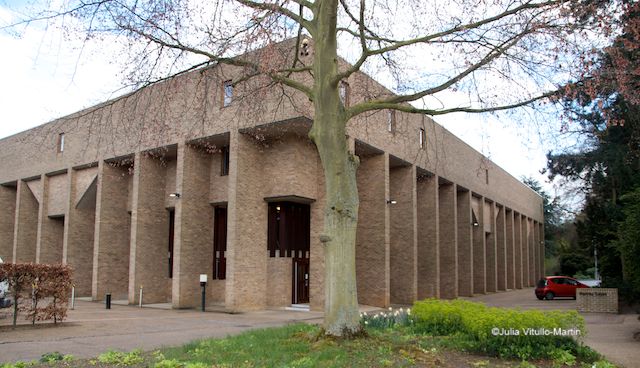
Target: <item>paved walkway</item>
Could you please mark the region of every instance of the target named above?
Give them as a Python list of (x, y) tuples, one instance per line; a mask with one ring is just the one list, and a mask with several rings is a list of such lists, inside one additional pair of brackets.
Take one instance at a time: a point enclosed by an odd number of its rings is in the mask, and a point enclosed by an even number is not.
[(15, 330), (7, 329), (8, 320), (0, 320), (0, 362), (39, 359), (42, 354), (55, 351), (81, 358), (93, 357), (109, 349), (128, 351), (136, 348), (151, 350), (165, 346), (180, 345), (196, 339), (210, 337), (223, 337), (256, 328), (277, 326), (299, 321), (310, 322), (321, 322), (322, 313), (278, 310), (271, 310), (232, 315), (223, 313), (203, 312), (192, 310), (169, 310), (113, 305), (111, 310), (105, 310), (103, 304), (83, 301), (77, 301), (75, 310), (70, 310), (68, 318), (61, 327), (19, 327)]
[[(582, 313), (586, 323), (587, 332), (585, 343), (603, 355), (609, 360), (619, 366), (629, 368), (640, 368), (640, 341), (633, 340), (633, 334), (640, 331), (640, 322), (637, 314), (616, 314), (594, 313)], [(491, 306), (502, 307), (520, 307), (524, 309), (561, 310), (576, 310), (576, 300), (568, 299), (556, 299), (549, 301), (540, 301), (535, 298), (533, 288), (519, 290), (483, 295), (465, 299), (476, 301), (481, 301)]]

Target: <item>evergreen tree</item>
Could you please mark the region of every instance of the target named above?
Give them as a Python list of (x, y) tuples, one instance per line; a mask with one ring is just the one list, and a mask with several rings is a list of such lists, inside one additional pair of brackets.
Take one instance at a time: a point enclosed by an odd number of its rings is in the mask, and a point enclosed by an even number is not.
[(638, 192), (640, 188), (640, 103), (635, 86), (640, 85), (640, 71), (637, 67), (639, 59), (640, 49), (634, 45), (640, 39), (637, 28), (640, 13), (636, 5), (625, 15), (626, 29), (613, 45), (602, 53), (601, 59), (591, 76), (567, 88), (572, 91), (564, 101), (565, 109), (576, 123), (583, 138), (583, 145), (576, 151), (548, 154), (548, 167), (550, 179), (560, 175), (570, 180), (581, 181), (586, 198), (582, 212), (576, 219), (578, 248), (565, 253), (560, 261), (563, 272), (584, 272), (591, 261), (585, 262), (593, 253), (594, 249), (598, 251), (601, 273), (604, 283), (616, 287), (623, 285), (623, 293), (637, 300), (640, 275), (633, 267), (637, 262), (638, 248), (637, 234), (630, 226), (638, 227)]

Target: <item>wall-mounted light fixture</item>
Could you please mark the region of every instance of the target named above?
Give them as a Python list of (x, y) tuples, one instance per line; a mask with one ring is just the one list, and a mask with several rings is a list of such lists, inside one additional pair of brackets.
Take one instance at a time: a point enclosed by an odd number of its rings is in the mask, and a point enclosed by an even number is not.
[(476, 221), (475, 221), (471, 224), (475, 227), (479, 226), (479, 223)]
[(180, 198), (181, 196), (181, 194), (176, 192), (172, 193), (171, 194), (170, 192), (169, 197), (177, 198)]
[(393, 204), (393, 205), (397, 204), (397, 201), (392, 199), (389, 199), (385, 202), (388, 204)]

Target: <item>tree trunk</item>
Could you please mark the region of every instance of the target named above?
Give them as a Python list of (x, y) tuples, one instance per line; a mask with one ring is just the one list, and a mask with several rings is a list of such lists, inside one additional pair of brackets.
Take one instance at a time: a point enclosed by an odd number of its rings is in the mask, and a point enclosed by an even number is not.
[(348, 152), (347, 141), (344, 128), (340, 129), (339, 125), (345, 126), (342, 119), (333, 117), (324, 110), (315, 110), (323, 112), (315, 115), (312, 138), (316, 144), (322, 163), (325, 181), (325, 197), (324, 230), (321, 239), (324, 245), (325, 273), (325, 330), (328, 335), (349, 337), (358, 333), (360, 329), (356, 287), (355, 258), (355, 248), (358, 208), (359, 204), (356, 179), (356, 172), (358, 164), (357, 158)]
[(335, 80), (338, 72), (337, 44), (336, 40), (337, 0), (320, 3), (317, 13), (316, 31), (314, 35), (314, 121), (310, 136), (315, 143), (321, 159), (324, 174), (326, 195), (324, 218), (324, 231), (320, 239), (324, 245), (325, 271), (325, 330), (328, 335), (346, 337), (356, 335), (361, 331), (356, 289), (355, 256), (355, 242), (359, 202), (357, 189), (356, 174), (358, 159), (348, 151), (346, 132), (347, 113), (340, 99), (338, 88), (339, 81)]

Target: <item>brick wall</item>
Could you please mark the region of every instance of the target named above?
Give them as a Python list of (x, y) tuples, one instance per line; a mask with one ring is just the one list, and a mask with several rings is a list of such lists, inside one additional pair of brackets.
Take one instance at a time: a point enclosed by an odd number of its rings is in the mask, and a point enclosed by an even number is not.
[[(390, 168), (390, 199), (395, 200), (396, 204), (389, 204), (391, 229), (390, 234), (390, 296), (392, 304), (409, 304), (416, 299), (417, 293), (416, 270), (416, 245), (417, 241), (416, 226), (413, 221), (416, 209), (415, 204), (416, 177), (414, 165)], [(379, 201), (384, 205), (386, 201)]]
[(439, 252), (439, 278), (440, 298), (447, 299), (455, 299), (458, 295), (458, 282), (457, 278), (458, 274), (457, 251), (457, 214), (456, 201), (457, 197), (455, 184), (440, 183), (438, 191), (439, 205), (439, 231), (447, 236), (440, 237)]
[[(35, 262), (36, 258), (36, 250), (39, 204), (37, 199), (27, 182), (19, 181), (18, 184), (16, 206), (16, 225), (14, 229), (14, 246), (13, 251), (14, 255), (13, 262)], [(36, 182), (41, 182), (38, 179)]]
[(13, 257), (14, 224), (15, 220), (16, 196), (17, 192), (15, 187), (4, 186), (0, 186), (0, 205), (4, 210), (0, 212), (0, 258), (2, 258), (4, 262), (11, 262)]
[(273, 307), (277, 307), (291, 304), (292, 300), (292, 258), (286, 257), (281, 257), (277, 256), (273, 258), (269, 257), (265, 248), (264, 255), (267, 260), (267, 271), (268, 275), (267, 282), (267, 305)]
[(93, 167), (86, 169), (68, 171), (72, 182), (68, 184), (69, 197), (68, 210), (65, 218), (66, 232), (66, 249), (63, 248), (63, 262), (74, 269), (74, 282), (77, 296), (91, 296), (93, 264), (93, 255), (96, 205), (98, 167)]
[(473, 226), (473, 222), (471, 212), (471, 192), (458, 187), (457, 190), (457, 198), (456, 202), (457, 208), (457, 235), (458, 277), (458, 292), (460, 296), (473, 296), (473, 240), (472, 236)]
[(388, 196), (388, 182), (389, 178), (387, 156), (383, 155), (360, 157), (361, 163), (357, 173), (358, 189), (360, 198), (359, 217), (356, 238), (356, 267), (358, 298), (360, 303), (370, 305), (387, 306), (389, 302), (389, 235), (386, 230), (389, 226), (385, 224), (389, 219), (389, 206), (385, 203)]
[(417, 182), (418, 226), (418, 299), (439, 296), (439, 287), (440, 277), (439, 270), (440, 266), (439, 259), (439, 207), (438, 178), (434, 176), (420, 178), (422, 179)]
[(618, 289), (612, 288), (584, 288), (580, 289), (577, 289), (576, 295), (577, 303), (577, 311), (582, 312), (609, 313), (618, 313)]

